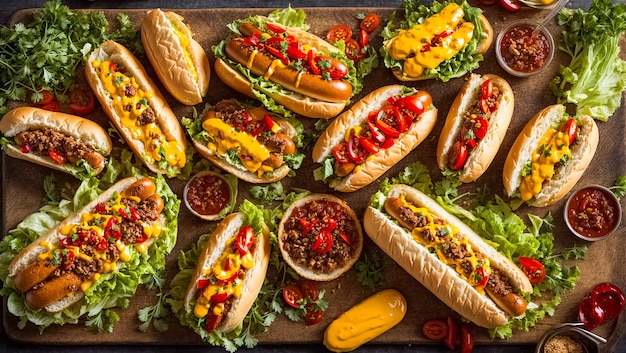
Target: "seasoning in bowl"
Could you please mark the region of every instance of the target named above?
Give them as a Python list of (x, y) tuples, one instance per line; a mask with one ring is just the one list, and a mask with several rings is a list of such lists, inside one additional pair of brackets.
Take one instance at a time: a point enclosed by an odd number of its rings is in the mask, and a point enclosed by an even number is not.
[(236, 201), (237, 191), (237, 178), (230, 175), (223, 175), (210, 171), (204, 171), (195, 175), (189, 180), (184, 189), (183, 195), (185, 204), (190, 211), (195, 215), (205, 220), (215, 220), (223, 218), (233, 210)]
[(569, 336), (563, 335), (555, 335), (545, 343), (543, 353), (584, 353), (583, 345)]
[(535, 22), (526, 20), (519, 20), (511, 23), (498, 34), (496, 51), (497, 59), (502, 68), (510, 74), (520, 77), (527, 77), (538, 73), (547, 67), (552, 60), (554, 53), (554, 41), (549, 31), (543, 29), (533, 36), (533, 31), (539, 24)]
[(596, 185), (592, 185), (581, 189), (570, 196), (565, 207), (564, 214), (566, 223), (571, 231), (577, 236), (582, 239), (592, 241), (603, 239), (612, 233), (619, 225), (621, 221), (621, 208), (618, 200), (614, 194), (608, 189), (602, 186)]

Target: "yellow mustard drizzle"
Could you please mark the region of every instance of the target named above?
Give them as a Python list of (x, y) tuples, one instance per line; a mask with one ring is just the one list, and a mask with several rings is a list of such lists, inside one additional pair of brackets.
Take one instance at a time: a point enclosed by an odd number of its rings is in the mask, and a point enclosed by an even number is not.
[(261, 164), (270, 157), (270, 151), (252, 135), (243, 131), (239, 131), (233, 126), (226, 123), (218, 118), (209, 118), (204, 121), (202, 125), (204, 129), (212, 137), (214, 141), (208, 143), (208, 148), (216, 152), (220, 155), (226, 155), (228, 150), (237, 150), (240, 156), (248, 156), (245, 158), (240, 158), (243, 165), (250, 172), (257, 172), (259, 176), (266, 172), (271, 172), (274, 168)]
[(325, 332), (324, 339), (324, 344), (330, 351), (337, 352), (347, 352), (352, 351), (380, 335), (396, 325), (404, 318), (407, 310), (407, 304), (405, 299), (401, 293), (394, 289), (387, 289), (381, 291), (366, 299), (342, 314), (328, 326)]
[(181, 45), (183, 49), (184, 57), (186, 65), (193, 77), (194, 81), (198, 82), (198, 74), (191, 55), (191, 51), (189, 49), (190, 41), (186, 33), (180, 29), (175, 21), (171, 20), (170, 19), (170, 23), (173, 29), (174, 33), (179, 39)]
[[(414, 240), (428, 248), (433, 248), (438, 258), (447, 265), (453, 266), (462, 279), (476, 289), (479, 293), (484, 294), (484, 286), (479, 283), (482, 278), (481, 274), (477, 273), (477, 269), (481, 267), (487, 277), (491, 273), (490, 264), (488, 259), (478, 259), (466, 237), (461, 237), (458, 228), (451, 224), (436, 222), (434, 217), (427, 208), (422, 207), (418, 207), (406, 201), (402, 194), (400, 197), (403, 206), (410, 208), (412, 212), (426, 217), (428, 221), (426, 226), (421, 227), (417, 227), (412, 230), (412, 236)], [(452, 259), (447, 257), (442, 251), (442, 244), (449, 241), (467, 250), (468, 255), (461, 259)], [(445, 240), (433, 235), (435, 241), (429, 242), (421, 235), (423, 231), (429, 231), (434, 235), (438, 229), (443, 234), (449, 234), (449, 240)], [(465, 273), (461, 264), (465, 261), (469, 261), (472, 266), (472, 271), (468, 276)]]
[[(442, 62), (455, 56), (473, 37), (474, 24), (470, 22), (463, 22), (464, 11), (458, 4), (450, 3), (441, 12), (430, 17), (420, 24), (415, 25), (408, 29), (400, 31), (398, 35), (387, 42), (385, 46), (390, 55), (396, 60), (404, 60), (403, 69), (404, 74), (411, 77), (419, 77), (423, 72), (424, 68), (432, 69), (437, 67)], [(433, 39), (446, 30), (455, 30), (452, 34), (442, 38), (440, 43), (435, 46), (430, 45)], [(428, 47), (422, 50), (424, 46)]]
[[(217, 260), (213, 269), (205, 272), (205, 275), (209, 275), (211, 282), (198, 299), (194, 307), (194, 313), (196, 317), (202, 318), (208, 315), (211, 304), (211, 297), (217, 294), (225, 293), (231, 295), (235, 298), (240, 297), (242, 292), (242, 285), (243, 281), (238, 277), (230, 281), (226, 281), (238, 273), (240, 269), (249, 269), (253, 267), (255, 263), (252, 253), (249, 251), (242, 256), (237, 247), (233, 244), (236, 240), (236, 235), (227, 241), (224, 251)], [(224, 303), (218, 303), (213, 306), (212, 314), (217, 315), (222, 314), (224, 307)]]
[(569, 137), (567, 133), (553, 129), (548, 129), (542, 137), (537, 148), (533, 153), (531, 163), (531, 169), (530, 174), (524, 176), (519, 188), (522, 200), (527, 201), (538, 194), (541, 191), (544, 181), (549, 180), (554, 176), (555, 170), (555, 165), (565, 156), (571, 156), (571, 151), (569, 147)]
[[(103, 61), (94, 60), (91, 64), (98, 71), (100, 79), (106, 91), (110, 94), (115, 111), (120, 118), (121, 124), (129, 130), (133, 139), (141, 141), (144, 145), (144, 149), (146, 154), (145, 160), (149, 163), (153, 163), (161, 160), (160, 150), (163, 149), (165, 159), (168, 165), (182, 168), (186, 162), (186, 155), (183, 147), (177, 140), (172, 140), (168, 141), (159, 127), (156, 123), (150, 123), (143, 125), (139, 124), (138, 118), (148, 106), (148, 100), (153, 97), (153, 92), (147, 92), (140, 88), (134, 77), (130, 77), (120, 72), (111, 70), (111, 62), (107, 60)], [(132, 97), (128, 97), (124, 94), (125, 88), (129, 84), (136, 88), (136, 94)], [(124, 106), (131, 106), (130, 111), (125, 111)]]

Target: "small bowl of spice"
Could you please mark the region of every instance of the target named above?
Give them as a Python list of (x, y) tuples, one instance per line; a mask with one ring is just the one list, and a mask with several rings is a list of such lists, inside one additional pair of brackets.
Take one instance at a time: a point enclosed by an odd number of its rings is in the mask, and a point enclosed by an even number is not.
[(210, 171), (202, 171), (191, 177), (184, 188), (183, 195), (184, 203), (191, 213), (202, 219), (210, 221), (220, 219), (224, 217), (231, 212), (235, 205), (237, 194), (237, 178), (230, 175), (222, 175), (218, 173)]
[(622, 215), (621, 206), (617, 198), (610, 189), (600, 185), (589, 185), (578, 190), (568, 197), (564, 210), (564, 215), (565, 221), (570, 231), (580, 238), (589, 241), (596, 241), (604, 239), (614, 233), (621, 223)]
[(563, 324), (552, 328), (545, 332), (536, 346), (535, 353), (598, 353), (598, 345), (587, 333), (589, 332), (578, 326), (570, 324)]
[(533, 36), (533, 32), (540, 23), (524, 19), (511, 22), (498, 35), (497, 39), (496, 54), (498, 62), (502, 68), (510, 74), (519, 77), (528, 77), (542, 72), (551, 62), (554, 56), (555, 49), (554, 40), (547, 28), (543, 28)]

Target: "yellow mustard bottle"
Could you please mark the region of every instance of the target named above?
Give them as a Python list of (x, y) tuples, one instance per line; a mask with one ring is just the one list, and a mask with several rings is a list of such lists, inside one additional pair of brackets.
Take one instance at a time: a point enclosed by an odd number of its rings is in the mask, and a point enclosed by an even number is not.
[(404, 297), (401, 293), (394, 289), (385, 289), (364, 300), (341, 315), (329, 325), (325, 332), (323, 344), (331, 351), (336, 352), (346, 352), (354, 350), (382, 334), (396, 325), (404, 318), (407, 310), (407, 305)]

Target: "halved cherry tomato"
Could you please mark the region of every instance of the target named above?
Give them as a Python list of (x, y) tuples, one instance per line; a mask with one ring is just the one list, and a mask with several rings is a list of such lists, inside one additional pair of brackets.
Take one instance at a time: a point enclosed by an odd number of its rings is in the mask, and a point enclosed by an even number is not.
[(111, 217), (107, 223), (105, 227), (104, 233), (106, 238), (108, 239), (112, 238), (116, 240), (122, 239), (121, 238), (121, 228), (118, 221), (115, 218)]
[(285, 28), (277, 24), (267, 22), (266, 25), (268, 29), (269, 30), (277, 34), (281, 34), (285, 32), (286, 30)]
[(303, 235), (307, 235), (316, 224), (317, 226), (318, 220), (319, 219), (315, 218), (311, 221), (309, 221), (303, 218), (299, 218), (299, 222), (302, 227), (303, 227), (302, 234)]
[(346, 142), (342, 142), (333, 148), (333, 155), (338, 162), (343, 164), (350, 163), (351, 163), (350, 157), (348, 151), (348, 145)]
[(461, 327), (461, 353), (469, 353), (473, 350), (474, 342), (474, 338), (469, 325), (462, 322)]
[(397, 137), (405, 131), (406, 127), (406, 122), (404, 117), (400, 110), (394, 106), (387, 105), (381, 108), (376, 116), (376, 125), (386, 136), (393, 137)]
[(488, 126), (489, 124), (487, 120), (481, 117), (476, 117), (478, 118), (473, 119), (473, 129), (474, 136), (480, 140), (481, 140), (485, 137), (488, 130)]
[(589, 297), (594, 300), (597, 304), (605, 313), (604, 318), (606, 320), (612, 320), (617, 318), (624, 309), (626, 302), (625, 298), (620, 288), (610, 283), (602, 283), (598, 285), (590, 292)]
[(479, 278), (477, 278), (476, 281), (477, 285), (483, 287), (487, 284), (489, 278), (489, 274), (485, 271), (484, 267), (480, 267), (476, 269), (476, 274), (481, 277)]
[(541, 283), (545, 279), (546, 275), (546, 271), (544, 265), (539, 261), (533, 258), (524, 257), (520, 257), (518, 260), (521, 266), (522, 266), (522, 270), (526, 275), (529, 279), (532, 284), (535, 285)]
[(361, 144), (359, 139), (356, 135), (352, 134), (348, 140), (347, 146), (348, 154), (350, 158), (353, 162), (358, 164), (364, 161), (368, 154), (367, 150)]
[(450, 151), (450, 154), (448, 158), (448, 166), (452, 171), (460, 170), (464, 165), (467, 159), (468, 151), (467, 153), (467, 148), (466, 144), (458, 140), (457, 140), (452, 147)]
[(90, 113), (94, 111), (95, 107), (95, 99), (93, 94), (91, 90), (87, 88), (86, 89), (76, 88), (70, 92), (69, 99), (69, 104), (70, 108), (74, 114), (81, 115), (85, 115)]
[[(55, 98), (54, 94), (47, 90), (42, 90), (39, 92), (42, 96), (42, 97), (39, 101), (35, 102), (34, 101), (32, 102), (38, 106), (40, 106), (45, 105), (55, 100)], [(32, 100), (32, 94), (31, 96), (31, 102)]]
[(566, 133), (569, 137), (569, 141), (570, 145), (573, 143), (576, 137), (578, 130), (578, 126), (574, 118), (571, 118), (562, 123), (562, 124), (559, 129), (560, 132)]
[(487, 99), (483, 98), (482, 97), (479, 101), (479, 105), (482, 112), (485, 114), (489, 113), (490, 109), (489, 110), (489, 106), (487, 102)]
[(493, 84), (491, 79), (488, 79), (484, 81), (481, 86), (481, 97), (484, 98), (488, 98), (492, 96), (493, 92)]
[(288, 305), (295, 308), (299, 308), (299, 301), (303, 299), (303, 294), (300, 288), (295, 285), (286, 285), (282, 290), (283, 298)]
[(254, 242), (254, 230), (249, 226), (243, 226), (239, 231), (236, 237), (236, 242), (237, 248), (241, 256), (243, 256), (249, 252)]
[(54, 112), (60, 112), (60, 103), (57, 101), (53, 101), (51, 102), (46, 104), (40, 105), (38, 106), (42, 109)]
[(322, 319), (324, 315), (323, 311), (318, 310), (314, 303), (309, 303), (305, 305), (306, 313), (304, 319), (304, 320), (307, 325), (311, 325), (319, 323)]
[(335, 42), (339, 40), (344, 40), (344, 41), (352, 37), (352, 31), (350, 27), (344, 24), (334, 25), (327, 33), (326, 36), (327, 41), (331, 42)]
[(456, 345), (457, 328), (457, 324), (456, 319), (451, 316), (447, 316), (447, 325), (448, 329), (447, 334), (444, 340), (444, 342), (446, 345), (450, 350), (454, 350)]
[(421, 90), (412, 95), (394, 99), (391, 104), (401, 109), (406, 109), (418, 115), (422, 114), (426, 107), (430, 106), (432, 99), (429, 93), (423, 90)]
[(67, 161), (66, 157), (65, 157), (59, 153), (51, 150), (49, 150), (48, 153), (51, 158), (58, 164), (63, 164)]
[(345, 52), (347, 57), (351, 60), (357, 63), (364, 59), (365, 55), (362, 51), (362, 47), (355, 40), (351, 38), (350, 38), (345, 41)]
[(516, 0), (500, 0), (500, 3), (504, 9), (505, 9), (512, 12), (518, 11), (521, 7), (520, 3)]
[(319, 290), (315, 282), (308, 280), (304, 280), (299, 283), (299, 285), (304, 297), (314, 301), (319, 299)]
[(359, 139), (361, 144), (368, 152), (372, 154), (376, 154), (380, 149), (379, 145), (376, 144), (371, 138), (367, 137), (360, 137)]
[(324, 56), (317, 56), (314, 60), (318, 67), (322, 73), (327, 72), (333, 80), (338, 80), (343, 79), (348, 73), (348, 68), (345, 64), (340, 61), (330, 57)]
[(598, 305), (596, 301), (587, 296), (579, 303), (578, 312), (578, 316), (579, 320), (583, 323), (585, 327), (591, 330), (599, 326), (602, 322), (604, 318), (605, 314), (604, 310)]
[(363, 18), (360, 23), (360, 29), (361, 29), (367, 32), (368, 34), (374, 32), (378, 27), (380, 23), (380, 19), (378, 15), (373, 13), (370, 13)]
[(368, 118), (368, 126), (370, 131), (372, 135), (372, 139), (376, 142), (380, 144), (381, 144), (385, 143), (386, 139), (386, 138), (385, 134), (381, 132), (378, 128), (375, 123), (375, 114), (371, 114)]
[(362, 49), (363, 48), (366, 47), (369, 43), (369, 37), (368, 33), (364, 30), (360, 30), (359, 33), (358, 39), (358, 43)]
[(320, 231), (320, 236), (322, 240), (321, 244), (316, 249), (312, 249), (317, 252), (322, 254), (327, 252), (331, 250), (333, 245), (333, 239), (332, 235), (330, 231), (326, 229), (324, 229)]
[(426, 322), (422, 327), (422, 331), (425, 336), (429, 339), (434, 340), (442, 340), (447, 336), (448, 332), (448, 326), (444, 320), (440, 319), (431, 319)]

